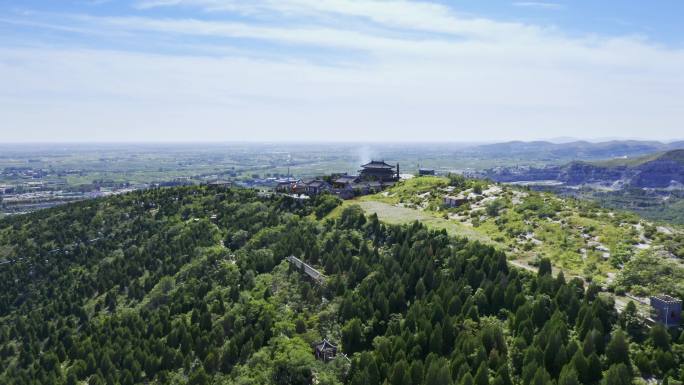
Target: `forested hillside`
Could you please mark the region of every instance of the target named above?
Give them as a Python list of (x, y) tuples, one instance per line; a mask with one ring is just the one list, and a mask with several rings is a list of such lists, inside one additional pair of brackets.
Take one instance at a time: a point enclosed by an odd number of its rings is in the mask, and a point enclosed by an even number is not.
[[(280, 196), (261, 196), (250, 190), (228, 190), (206, 186), (150, 190), (74, 204), (0, 220), (0, 383), (15, 384), (404, 384), (500, 384), (632, 384), (655, 378), (673, 384), (684, 381), (684, 332), (659, 326), (648, 329), (640, 321), (632, 304), (618, 316), (611, 299), (599, 294), (598, 286), (585, 287), (583, 280), (552, 276), (550, 261), (542, 258), (538, 275), (508, 266), (506, 256), (492, 247), (448, 236), (446, 232), (429, 230), (421, 224), (387, 226), (352, 204), (333, 219), (321, 220), (338, 202), (327, 196), (307, 201)], [(324, 283), (318, 285), (283, 259), (294, 254), (327, 274)], [(311, 344), (324, 338), (339, 344), (338, 358), (326, 363), (315, 359)]]

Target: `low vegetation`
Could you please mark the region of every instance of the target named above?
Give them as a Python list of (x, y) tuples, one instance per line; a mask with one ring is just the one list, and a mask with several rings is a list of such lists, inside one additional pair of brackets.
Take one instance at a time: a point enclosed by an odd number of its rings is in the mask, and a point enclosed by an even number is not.
[[(387, 214), (396, 211), (395, 207), (422, 213), (422, 221), (436, 228), (452, 228), (454, 234), (469, 236), (501, 248), (519, 262), (534, 267), (542, 257), (549, 257), (557, 269), (591, 282), (595, 281), (619, 292), (635, 289), (641, 295), (657, 292), (664, 292), (683, 297), (684, 287), (675, 279), (651, 279), (653, 274), (631, 274), (629, 278), (621, 276), (628, 271), (622, 268), (632, 260), (640, 261), (647, 258), (654, 271), (666, 269), (681, 272), (684, 253), (684, 231), (676, 225), (664, 225), (645, 220), (631, 213), (603, 208), (591, 202), (569, 198), (562, 198), (550, 193), (537, 192), (518, 187), (495, 184), (480, 180), (466, 179), (457, 175), (446, 177), (419, 177), (403, 181), (383, 193), (363, 198), (360, 203), (364, 208), (396, 223), (401, 221)], [(457, 207), (447, 207), (444, 203), (444, 196), (459, 196), (465, 202)], [(370, 205), (366, 202), (376, 202), (392, 206)], [(410, 221), (415, 218), (408, 215)]]

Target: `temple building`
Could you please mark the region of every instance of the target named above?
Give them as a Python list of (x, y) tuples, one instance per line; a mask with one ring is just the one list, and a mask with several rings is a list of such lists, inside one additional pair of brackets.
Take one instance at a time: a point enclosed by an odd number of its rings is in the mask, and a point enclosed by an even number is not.
[(307, 195), (314, 196), (330, 190), (330, 185), (326, 181), (319, 179), (316, 179), (304, 182), (306, 186), (305, 191)]
[(382, 161), (373, 161), (362, 165), (358, 175), (349, 175), (346, 173), (334, 173), (328, 176), (323, 176), (315, 179), (301, 180), (290, 177), (276, 181), (275, 191), (280, 193), (300, 195), (304, 194), (310, 197), (325, 193), (330, 193), (342, 199), (350, 199), (357, 196), (377, 193), (387, 188), (392, 186), (400, 179), (399, 168), (399, 164), (393, 166)]
[(336, 188), (340, 189), (349, 188), (354, 184), (358, 182), (359, 177), (354, 175), (350, 175), (342, 174), (344, 175), (340, 175), (334, 179), (333, 180), (333, 187)]
[(359, 172), (359, 179), (369, 181), (391, 182), (399, 180), (399, 164), (396, 165), (396, 171), (394, 166), (388, 164), (383, 161), (376, 161), (374, 160), (361, 166), (362, 168)]

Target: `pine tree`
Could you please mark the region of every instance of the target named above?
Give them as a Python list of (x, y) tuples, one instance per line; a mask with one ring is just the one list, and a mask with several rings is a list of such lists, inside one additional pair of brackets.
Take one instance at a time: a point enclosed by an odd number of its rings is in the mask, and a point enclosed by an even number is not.
[(447, 316), (445, 319), (443, 331), (442, 352), (443, 355), (449, 355), (452, 351), (455, 338), (455, 332), (453, 324), (450, 317)]
[(577, 373), (572, 363), (571, 363), (564, 366), (559, 376), (558, 380), (557, 385), (580, 385)]
[(670, 351), (670, 342), (671, 338), (669, 333), (665, 327), (660, 324), (655, 324), (651, 329), (649, 337), (651, 344), (655, 347), (664, 351)]
[(478, 368), (478, 369), (474, 378), (474, 384), (477, 385), (489, 385), (489, 373), (487, 363), (483, 361)]
[(419, 299), (424, 297), (426, 290), (426, 288), (422, 278), (420, 278), (417, 283), (415, 287), (415, 293), (417, 298), (419, 298)]
[(421, 384), (423, 381), (423, 375), (424, 367), (423, 362), (419, 360), (416, 360), (411, 363), (410, 371), (411, 381), (412, 384)]
[(587, 382), (591, 383), (596, 382), (600, 380), (602, 375), (602, 368), (600, 360), (596, 353), (593, 353), (589, 356), (588, 360), (587, 378)]
[(431, 363), (426, 374), (424, 384), (427, 385), (451, 385), (452, 383), (451, 376), (449, 370), (448, 363), (443, 359), (437, 359)]
[(500, 385), (512, 385), (513, 383), (509, 373), (508, 366), (504, 364), (500, 366), (497, 372), (495, 379), (495, 384)]
[(437, 354), (442, 354), (442, 349), (443, 343), (442, 345), (443, 334), (441, 325), (438, 323), (434, 328), (431, 335), (430, 340), (430, 351)]
[(349, 354), (362, 350), (363, 346), (363, 338), (361, 326), (361, 322), (358, 318), (354, 318), (346, 323), (342, 329), (342, 342), (344, 350)]
[(66, 381), (66, 385), (77, 385), (78, 383), (78, 379), (75, 373), (71, 372), (70, 371), (67, 375)]
[(471, 305), (467, 313), (467, 318), (479, 323), (480, 319), (478, 310), (476, 306)]
[(219, 369), (219, 363), (220, 359), (218, 354), (217, 354), (215, 350), (211, 349), (207, 354), (204, 361), (204, 366), (206, 370), (210, 373), (212, 373)]
[(366, 370), (369, 383), (373, 384), (377, 384), (380, 382), (381, 374), (378, 366), (376, 361), (370, 353), (365, 353), (363, 360), (368, 363), (366, 365)]
[(632, 377), (626, 365), (621, 363), (614, 365), (610, 366), (604, 378), (601, 382), (601, 385), (632, 385)]
[(546, 275), (551, 275), (552, 273), (552, 269), (551, 262), (549, 258), (542, 258), (540, 261), (538, 271), (538, 276), (540, 277)]
[(629, 346), (624, 333), (621, 329), (617, 329), (611, 337), (611, 339), (606, 348), (606, 353), (607, 361), (608, 365), (612, 365), (622, 363), (629, 367), (630, 365), (629, 350)]
[(471, 374), (470, 373), (466, 373), (461, 379), (461, 380), (459, 383), (459, 385), (474, 385), (474, 380)]
[(543, 367), (539, 367), (535, 373), (531, 383), (533, 385), (548, 385), (553, 383), (549, 374)]
[(643, 330), (636, 306), (633, 301), (629, 301), (625, 308), (619, 316), (619, 322), (621, 326), (634, 340), (641, 342), (644, 339)]
[(401, 360), (396, 364), (394, 366), (391, 373), (390, 380), (390, 385), (411, 385), (411, 378), (408, 370), (408, 366), (405, 360)]

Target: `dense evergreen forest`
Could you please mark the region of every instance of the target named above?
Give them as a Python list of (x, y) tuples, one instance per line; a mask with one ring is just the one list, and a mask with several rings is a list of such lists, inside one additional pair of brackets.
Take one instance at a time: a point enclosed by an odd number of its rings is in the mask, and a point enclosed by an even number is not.
[[(549, 260), (543, 260), (537, 274), (509, 267), (505, 255), (491, 247), (428, 230), (418, 222), (407, 226), (385, 226), (375, 216), (365, 217), (359, 206), (349, 206), (333, 219), (324, 218), (340, 202), (326, 195), (306, 202), (276, 195), (263, 197), (254, 191), (213, 187), (186, 187), (148, 190), (73, 204), (0, 220), (0, 384), (28, 384), (355, 384), (428, 385), (595, 384), (618, 385), (656, 381), (671, 384), (684, 382), (684, 332), (659, 326), (647, 328), (637, 316), (633, 303), (618, 315), (610, 298), (579, 280), (552, 276)], [(317, 284), (283, 259), (293, 254), (327, 274), (324, 284)], [(329, 362), (316, 361), (311, 345), (324, 338), (339, 344), (341, 354)]]

